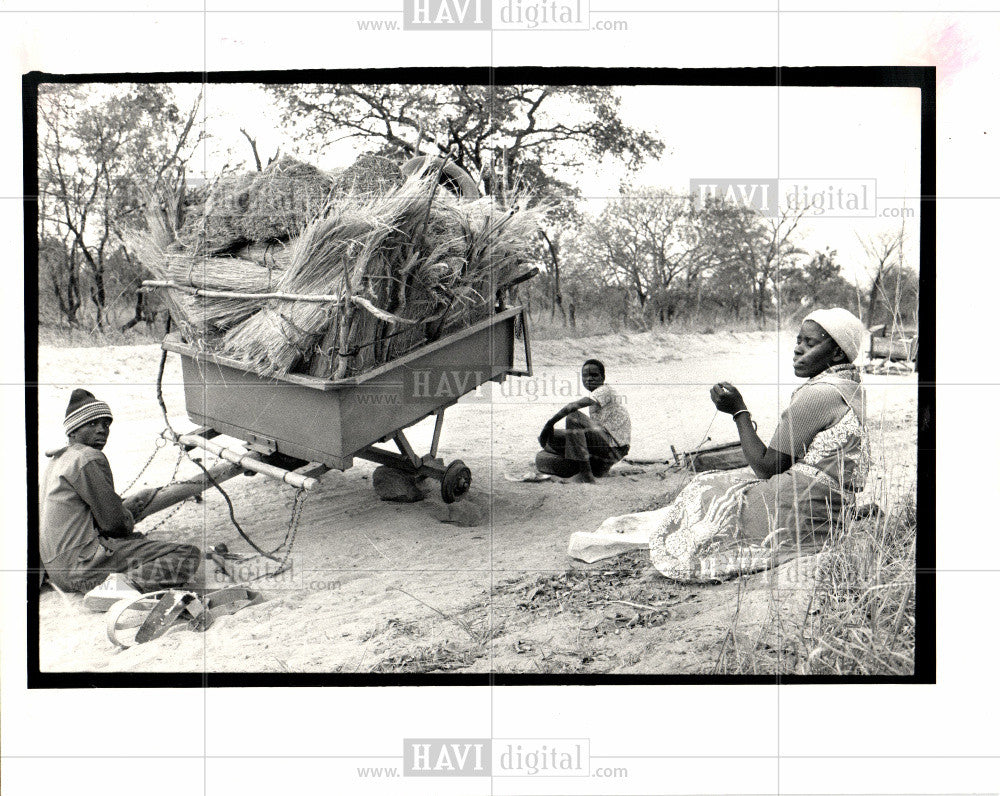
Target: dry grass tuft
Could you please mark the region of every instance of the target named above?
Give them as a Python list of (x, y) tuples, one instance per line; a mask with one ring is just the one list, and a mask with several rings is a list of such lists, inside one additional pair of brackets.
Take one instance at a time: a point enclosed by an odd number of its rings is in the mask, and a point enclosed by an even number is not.
[(820, 554), (796, 570), (790, 563), (791, 584), (773, 593), (767, 618), (749, 634), (738, 630), (740, 609), (724, 640), (716, 672), (731, 674), (871, 675), (908, 675), (914, 672), (915, 630), (915, 582), (916, 514), (914, 493), (877, 516), (849, 517), (839, 531), (833, 534)]
[(805, 659), (795, 662), (802, 674), (912, 674), (914, 666), (915, 632), (915, 569), (916, 523), (915, 496), (893, 506), (889, 513), (880, 517), (849, 521), (842, 538), (831, 545), (830, 553), (823, 561), (815, 597), (820, 610), (811, 616), (803, 631)]
[(241, 219), (249, 210), (251, 198), (250, 191), (257, 177), (255, 171), (223, 176), (206, 195), (204, 204), (194, 204), (189, 207), (177, 237), (184, 247), (198, 254), (210, 254), (228, 250), (244, 241)]
[(338, 174), (335, 181), (337, 194), (371, 198), (387, 194), (403, 183), (403, 176), (398, 165), (388, 158), (371, 154), (363, 154), (351, 165)]
[(244, 240), (255, 243), (289, 239), (299, 234), (304, 227), (324, 211), (333, 196), (334, 184), (330, 176), (313, 166), (286, 156), (269, 165), (254, 181), (249, 192), (249, 205), (239, 224)]
[(195, 202), (189, 205), (178, 238), (185, 248), (197, 254), (211, 255), (231, 251), (247, 244), (289, 239), (322, 212), (332, 196), (334, 181), (332, 177), (313, 166), (286, 156), (271, 164), (261, 172), (246, 172), (224, 176), (208, 191), (203, 204)]

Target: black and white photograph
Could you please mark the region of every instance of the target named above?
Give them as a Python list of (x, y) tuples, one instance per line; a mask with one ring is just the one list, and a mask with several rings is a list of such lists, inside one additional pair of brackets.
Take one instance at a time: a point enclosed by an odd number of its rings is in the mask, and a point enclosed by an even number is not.
[[(849, 83), (868, 76), (876, 86), (788, 86), (781, 101), (802, 130), (789, 130), (782, 171), (825, 177), (766, 179), (768, 124), (755, 131), (706, 129), (696, 108), (724, 105), (739, 116), (769, 107), (770, 86), (656, 85), (656, 71), (631, 73), (646, 85), (563, 85), (566, 72), (537, 70), (556, 83), (39, 83), (37, 96), (39, 164), (39, 383), (40, 459), (39, 554), (45, 577), (39, 602), (39, 664), (42, 672), (239, 672), (385, 674), (656, 675), (913, 675), (916, 671), (917, 427), (920, 297), (921, 86), (928, 72), (902, 74), (913, 86), (885, 86), (877, 70), (842, 73)], [(818, 136), (813, 120), (819, 107), (834, 117)], [(276, 122), (260, 132), (261, 108)]]
[[(995, 283), (983, 251), (996, 201), (971, 175), (991, 176), (995, 110), (977, 90), (998, 75), (996, 13), (914, 13), (893, 28), (892, 13), (788, 11), (741, 13), (559, 2), (406, 1), (391, 9), (200, 9), (46, 13), (12, 9), (9, 150), (23, 158), (4, 174), (12, 275), (4, 310), (12, 372), (3, 394), (19, 438), (5, 467), (4, 769), (10, 793), (23, 793), (48, 758), (119, 764), (130, 773), (177, 758), (177, 787), (209, 795), (318, 784), (349, 793), (985, 793), (998, 786), (997, 756), (971, 715), (970, 693), (996, 704), (988, 673), (996, 642), (969, 653), (987, 629), (998, 544), (989, 531), (997, 436), (988, 419), (996, 394), (983, 348)], [(43, 744), (45, 715), (62, 705), (103, 725), (74, 751), (61, 727)], [(121, 32), (122, 51), (72, 58), (54, 45), (76, 22), (102, 42)], [(822, 33), (857, 36), (859, 55), (844, 47), (808, 44)], [(778, 36), (728, 56), (724, 45), (768, 31)], [(320, 55), (325, 25), (336, 31), (345, 51)], [(311, 771), (283, 781), (280, 771), (297, 757)], [(843, 763), (827, 778), (810, 767)]]

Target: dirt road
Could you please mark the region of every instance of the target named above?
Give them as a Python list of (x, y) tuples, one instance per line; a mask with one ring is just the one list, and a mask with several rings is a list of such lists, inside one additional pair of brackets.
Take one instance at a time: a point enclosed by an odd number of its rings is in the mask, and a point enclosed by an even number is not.
[[(283, 671), (338, 672), (429, 671), (702, 673), (711, 670), (739, 599), (744, 623), (768, 609), (768, 578), (762, 575), (715, 587), (680, 587), (657, 576), (641, 553), (587, 567), (566, 557), (570, 532), (595, 529), (606, 517), (664, 505), (687, 480), (663, 465), (620, 465), (596, 485), (510, 482), (503, 475), (529, 467), (540, 427), (556, 409), (581, 394), (577, 376), (582, 360), (595, 355), (607, 364), (608, 379), (626, 394), (635, 434), (629, 458), (668, 460), (671, 445), (682, 451), (711, 436), (713, 443), (736, 440), (729, 417), (715, 417), (707, 389), (721, 378), (740, 386), (766, 441), (797, 380), (790, 370), (791, 337), (759, 333), (692, 335), (648, 334), (537, 343), (533, 379), (515, 379), (448, 410), (440, 451), (446, 461), (461, 457), (474, 472), (471, 499), (487, 506), (487, 521), (472, 528), (440, 521), (449, 514), (436, 492), (420, 504), (380, 503), (369, 485), (374, 465), (362, 461), (345, 473), (330, 472), (304, 505), (289, 574), (257, 581), (268, 601), (220, 620), (204, 635), (178, 629), (151, 643), (118, 652), (104, 637), (104, 616), (85, 612), (79, 597), (43, 592), (40, 604), (40, 658), (43, 671)], [(40, 451), (62, 444), (60, 424), (71, 387), (83, 385), (111, 404), (116, 417), (107, 452), (121, 492), (147, 461), (163, 423), (155, 397), (157, 346), (92, 349), (43, 348), (40, 352)], [(876, 499), (913, 488), (916, 465), (916, 378), (866, 376), (876, 466), (869, 490)], [(258, 476), (227, 483), (240, 522), (264, 546), (276, 546), (285, 535), (294, 492)], [(187, 503), (150, 536), (207, 544), (225, 542), (233, 552), (251, 552), (229, 523), (222, 498), (210, 491), (201, 504)], [(178, 360), (169, 356), (163, 392), (175, 427), (187, 430)], [(136, 486), (161, 484), (171, 477), (175, 456), (164, 449)], [(424, 451), (431, 432), (427, 423), (410, 434), (415, 448)], [(244, 565), (248, 577), (266, 571), (260, 560)], [(185, 463), (179, 475), (195, 474), (192, 464)], [(161, 518), (155, 515), (139, 527), (153, 527)]]

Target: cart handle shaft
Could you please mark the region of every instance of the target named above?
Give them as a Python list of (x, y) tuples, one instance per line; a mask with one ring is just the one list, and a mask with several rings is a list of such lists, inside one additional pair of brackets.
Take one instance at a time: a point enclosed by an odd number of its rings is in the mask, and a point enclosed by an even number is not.
[(317, 478), (306, 476), (271, 465), (259, 460), (255, 454), (242, 453), (230, 449), (197, 435), (181, 435), (177, 440), (181, 445), (199, 447), (229, 462), (237, 465), (246, 470), (252, 471), (289, 484), (301, 489), (311, 490), (317, 486), (319, 482)]

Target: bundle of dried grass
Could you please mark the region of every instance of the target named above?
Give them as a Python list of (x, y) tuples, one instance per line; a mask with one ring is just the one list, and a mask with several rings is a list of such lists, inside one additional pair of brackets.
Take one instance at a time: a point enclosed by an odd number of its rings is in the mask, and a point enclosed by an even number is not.
[[(150, 231), (130, 233), (125, 236), (126, 243), (130, 251), (137, 256), (142, 265), (153, 274), (156, 279), (168, 280), (166, 260), (164, 246), (172, 237), (165, 226), (155, 220), (156, 214), (147, 203), (147, 221)], [(164, 291), (164, 298), (172, 319), (186, 337), (191, 338), (199, 336), (200, 332), (193, 319), (197, 312), (197, 303), (192, 296), (171, 291)]]
[(265, 376), (282, 375), (286, 374), (311, 353), (324, 328), (331, 322), (336, 305), (278, 300), (271, 300), (265, 306), (226, 334), (222, 343), (222, 350), (241, 361), (247, 368)]
[[(406, 321), (392, 313), (394, 285), (400, 281), (397, 271), (405, 271), (408, 259), (412, 270), (420, 263), (408, 232), (427, 216), (431, 193), (427, 182), (412, 179), (390, 194), (359, 202), (356, 195), (332, 208), (328, 216), (315, 222), (296, 241), (291, 262), (277, 286), (282, 291), (300, 294), (336, 294), (342, 296), (337, 321), (346, 336), (340, 343), (341, 350), (363, 340), (365, 349), (374, 347), (377, 330), (383, 325), (394, 326)], [(287, 372), (286, 362), (298, 363), (323, 336), (332, 319), (313, 312), (308, 319), (293, 319), (295, 328), (290, 334), (287, 325), (288, 302), (269, 302), (268, 306), (231, 331), (224, 340), (224, 351), (263, 375), (280, 375)], [(372, 361), (373, 351), (361, 352), (365, 363)]]
[(371, 154), (363, 154), (353, 164), (339, 173), (336, 179), (336, 190), (338, 194), (370, 199), (386, 195), (403, 183), (404, 178), (398, 165), (388, 158)]
[(359, 264), (351, 289), (351, 295), (388, 314), (389, 320), (363, 308), (359, 312), (349, 305), (342, 310), (338, 330), (338, 353), (332, 372), (337, 375), (363, 372), (418, 346), (428, 339), (428, 327), (447, 306), (448, 299), (441, 289), (447, 284), (427, 277), (432, 272), (419, 268), (462, 253), (465, 244), (457, 227), (440, 223), (441, 202), (453, 202), (453, 197), (435, 184), (431, 177), (419, 176), (408, 180), (392, 193), (371, 198), (360, 211), (380, 221), (376, 235), (366, 246), (372, 254)]
[(263, 267), (252, 261), (234, 257), (200, 257), (186, 253), (168, 251), (163, 254), (163, 271), (166, 279), (180, 285), (216, 290), (229, 290), (250, 293), (265, 293), (274, 290), (282, 272)]
[[(227, 333), (222, 348), (226, 354), (241, 361), (250, 369), (262, 375), (283, 375), (305, 358), (331, 321), (335, 305), (271, 300), (253, 315)], [(275, 289), (287, 293), (345, 295), (343, 286), (350, 278), (350, 271), (362, 249), (361, 241), (371, 232), (371, 222), (346, 209), (313, 223), (294, 243), (290, 266), (282, 275)]]
[(213, 254), (226, 251), (246, 241), (242, 221), (250, 206), (252, 186), (258, 177), (254, 171), (222, 176), (208, 193), (205, 203), (199, 214), (196, 205), (189, 209), (177, 239), (187, 248), (199, 254)]
[(286, 156), (281, 158), (264, 169), (251, 186), (248, 211), (242, 216), (240, 226), (245, 240), (256, 243), (277, 240), (286, 240), (297, 235), (309, 223), (324, 211), (332, 196), (334, 186), (332, 178), (318, 168)]
[[(416, 273), (416, 284), (434, 297), (436, 311), (427, 333), (433, 339), (449, 331), (470, 325), (490, 315), (498, 287), (512, 278), (521, 263), (530, 258), (536, 236), (540, 208), (524, 209), (517, 204), (508, 209), (489, 197), (470, 203), (446, 193), (434, 200), (425, 238), (433, 248)], [(394, 341), (388, 352), (390, 357), (400, 353), (405, 341)]]
[[(182, 286), (212, 290), (233, 291), (244, 293), (267, 293), (275, 289), (281, 272), (259, 266), (255, 262), (234, 257), (200, 257), (186, 253), (168, 252), (164, 254), (165, 279)], [(221, 298), (197, 296), (194, 305), (187, 308), (189, 320), (203, 330), (225, 330), (241, 322), (256, 312), (260, 307), (260, 300), (251, 298)]]
[(283, 309), (271, 303), (261, 315), (250, 318), (226, 337), (225, 352), (240, 359), (261, 374), (281, 374), (287, 362), (307, 359), (320, 348), (322, 366), (309, 371), (321, 376), (357, 374), (398, 356), (449, 331), (482, 320), (492, 312), (497, 288), (530, 256), (536, 233), (539, 210), (500, 206), (490, 198), (466, 203), (433, 183), (436, 175), (413, 177), (388, 194), (341, 201), (328, 217), (313, 224), (298, 242), (292, 262), (277, 287), (291, 293), (335, 293), (343, 298), (333, 313), (335, 321), (324, 324), (318, 312), (292, 332), (274, 333)]
[(247, 244), (290, 239), (324, 210), (333, 193), (334, 178), (315, 167), (289, 157), (283, 157), (260, 172), (246, 172), (222, 176), (209, 191), (202, 190), (203, 199), (193, 201), (186, 209), (184, 222), (177, 239), (187, 248), (199, 254), (212, 255), (234, 251)]
[(289, 241), (269, 241), (249, 244), (233, 252), (232, 256), (251, 261), (262, 267), (274, 270), (286, 270), (291, 261), (293, 244)]

